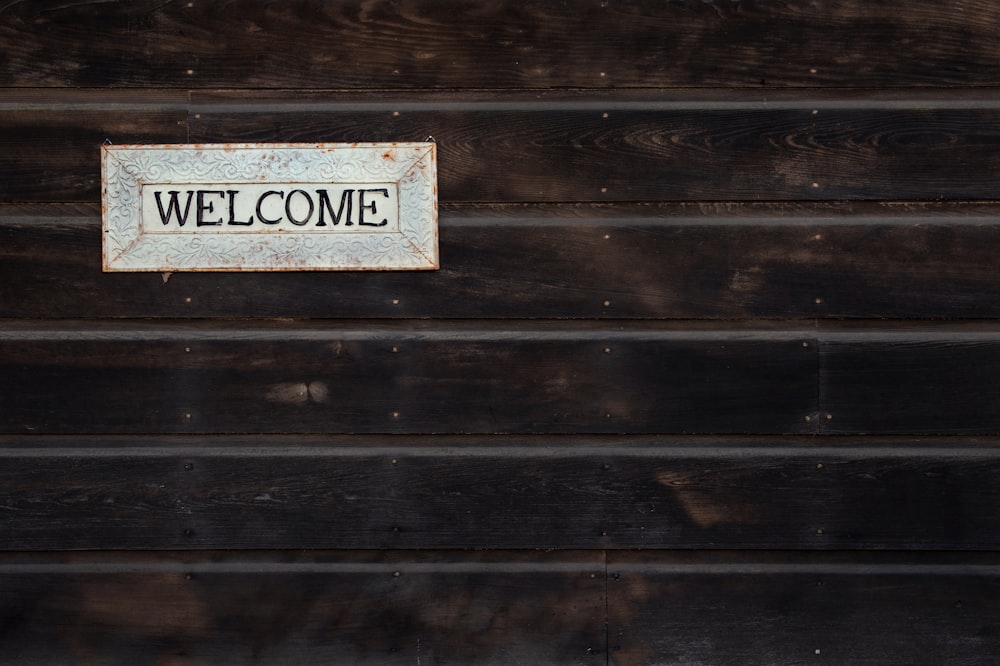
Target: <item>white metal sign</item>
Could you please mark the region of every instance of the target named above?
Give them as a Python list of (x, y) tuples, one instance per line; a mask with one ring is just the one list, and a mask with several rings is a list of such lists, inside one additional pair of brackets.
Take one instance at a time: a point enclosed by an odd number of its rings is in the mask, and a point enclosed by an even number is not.
[(436, 153), (434, 143), (382, 143), (378, 144), (225, 144), (104, 146), (102, 150), (103, 198), (103, 263), (105, 271), (418, 270), (438, 268)]

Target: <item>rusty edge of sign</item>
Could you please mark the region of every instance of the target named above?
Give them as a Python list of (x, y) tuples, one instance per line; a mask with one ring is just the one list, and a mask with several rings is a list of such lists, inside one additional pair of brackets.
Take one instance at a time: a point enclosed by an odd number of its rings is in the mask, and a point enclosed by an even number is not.
[[(436, 146), (433, 142), (398, 142), (390, 143), (342, 143), (102, 145), (102, 232), (103, 270), (107, 272), (250, 271), (429, 270), (439, 269)], [(258, 233), (225, 233), (199, 234), (194, 226), (189, 233), (163, 234), (143, 233), (140, 189), (147, 184), (211, 183), (221, 185), (269, 183), (364, 183), (395, 182), (398, 188), (399, 230), (348, 234), (269, 230)]]

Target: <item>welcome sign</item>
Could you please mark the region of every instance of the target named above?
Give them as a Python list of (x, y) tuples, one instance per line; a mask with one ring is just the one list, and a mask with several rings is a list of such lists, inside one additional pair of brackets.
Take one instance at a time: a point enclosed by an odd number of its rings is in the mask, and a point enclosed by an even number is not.
[(102, 147), (103, 201), (103, 263), (105, 271), (415, 270), (438, 268), (436, 155), (434, 143), (365, 144), (226, 144), (107, 146)]

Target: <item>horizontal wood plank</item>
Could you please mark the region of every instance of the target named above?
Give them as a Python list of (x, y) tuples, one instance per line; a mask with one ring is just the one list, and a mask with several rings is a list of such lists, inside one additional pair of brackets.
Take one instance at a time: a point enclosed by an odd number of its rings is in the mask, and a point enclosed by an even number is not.
[(186, 94), (153, 92), (146, 96), (112, 91), (27, 94), (22, 91), (4, 91), (0, 96), (0, 171), (5, 175), (0, 181), (0, 202), (56, 202), (99, 201), (101, 188), (100, 147), (103, 143), (183, 143), (188, 138)]
[(629, 433), (691, 433), (1000, 434), (1000, 405), (990, 387), (997, 372), (1000, 332), (994, 322), (846, 323), (756, 322), (566, 322), (482, 320), (410, 321), (104, 321), (7, 319), (0, 329), (0, 368), (2, 372), (0, 427), (5, 433)]
[(933, 95), (846, 97), (831, 92), (773, 99), (756, 93), (731, 93), (729, 97), (676, 91), (595, 95), (557, 92), (520, 100), (497, 94), (427, 96), (418, 100), (393, 96), (361, 102), (329, 95), (193, 95), (190, 139), (195, 142), (370, 141), (434, 140), (438, 143), (439, 191), (442, 202), (680, 201), (880, 199), (998, 199), (1000, 190), (991, 152), (1000, 138), (1000, 104), (991, 94), (946, 100)]
[(609, 663), (624, 666), (654, 663), (798, 664), (813, 663), (901, 665), (919, 663), (977, 664), (1000, 649), (1000, 569), (995, 555), (965, 559), (951, 555), (904, 557), (815, 556), (784, 552), (764, 555), (608, 553), (608, 599)]
[(1000, 12), (993, 3), (972, 0), (946, 5), (930, 0), (911, 1), (903, 13), (895, 3), (846, 0), (809, 3), (794, 0), (760, 3), (626, 0), (606, 3), (497, 0), (466, 2), (433, 0), (270, 3), (259, 0), (163, 3), (146, 0), (139, 2), (103, 2), (98, 12), (91, 4), (42, 1), (12, 3), (0, 15), (0, 39), (7, 46), (0, 67), (0, 86), (312, 88), (503, 88), (721, 86), (725, 87), (826, 86), (995, 86), (1000, 84), (1000, 52), (994, 35)]
[(0, 639), (5, 654), (21, 663), (160, 660), (299, 662), (320, 659), (327, 663), (414, 663), (418, 658), (439, 663), (641, 664), (685, 661), (765, 664), (831, 660), (838, 663), (884, 664), (941, 663), (975, 664), (997, 650), (998, 565), (995, 555), (887, 555), (775, 553), (600, 553), (589, 553), (228, 553), (105, 553), (45, 556), (5, 555), (0, 562), (0, 583), (6, 591), (0, 602), (9, 629)]
[(10, 433), (160, 433), (335, 432), (339, 433), (690, 432), (809, 432), (816, 408), (815, 349), (809, 328), (779, 324), (686, 326), (665, 324), (636, 324), (624, 329), (585, 322), (565, 323), (521, 322), (517, 324), (401, 322), (365, 323), (273, 322), (165, 322), (6, 321), (0, 329), (0, 431)]
[(560, 548), (619, 549), (830, 549), (987, 550), (1000, 548), (1000, 444), (997, 440), (716, 437), (442, 437), (400, 435), (337, 437), (0, 437), (0, 531), (3, 550), (262, 549)]
[(938, 93), (847, 93), (814, 91), (809, 94), (657, 90), (653, 91), (565, 92), (507, 95), (498, 92), (376, 93), (195, 94), (189, 103), (168, 102), (155, 96), (145, 103), (137, 91), (132, 101), (107, 101), (96, 91), (44, 92), (33, 97), (17, 90), (0, 96), (0, 170), (11, 175), (0, 187), (0, 202), (97, 202), (100, 194), (98, 148), (101, 143), (200, 142), (345, 142), (435, 140), (438, 145), (440, 202), (570, 202), (779, 200), (996, 200), (1000, 192), (991, 155), (1000, 135), (1000, 98), (992, 91), (955, 93), (951, 98)]
[(321, 659), (327, 663), (414, 663), (418, 657), (441, 663), (610, 663), (626, 665), (696, 660), (764, 664), (830, 660), (862, 664), (977, 663), (997, 653), (998, 564), (995, 556), (814, 554), (620, 553), (604, 553), (480, 553), (279, 553), (239, 554), (218, 552), (197, 556), (171, 553), (3, 556), (0, 577), (6, 591), (0, 605), (11, 629), (1, 638), (5, 653), (23, 663), (142, 660), (156, 655), (164, 660), (297, 662)]
[(820, 406), (829, 417), (820, 419), (822, 431), (829, 433), (894, 433), (963, 435), (1000, 432), (1000, 399), (994, 387), (1000, 368), (1000, 329), (992, 322), (942, 323), (901, 323), (894, 324), (822, 324), (820, 334)]
[(469, 664), (606, 664), (603, 553), (512, 553), (501, 557), (475, 553), (302, 553), (284, 552), (240, 555), (220, 551), (209, 555), (110, 553), (87, 556), (7, 556), (0, 559), (0, 611), (5, 630), (0, 636), (4, 659), (21, 664), (84, 663), (182, 663)]
[(544, 205), (445, 206), (440, 221), (441, 270), (417, 274), (394, 272), (336, 273), (101, 273), (100, 211), (94, 206), (0, 206), (0, 317), (51, 318), (79, 317), (532, 318), (793, 318), (878, 317), (883, 318), (1000, 317), (1000, 284), (996, 279), (995, 258), (1000, 248), (1000, 210), (991, 204), (772, 203), (768, 204)]

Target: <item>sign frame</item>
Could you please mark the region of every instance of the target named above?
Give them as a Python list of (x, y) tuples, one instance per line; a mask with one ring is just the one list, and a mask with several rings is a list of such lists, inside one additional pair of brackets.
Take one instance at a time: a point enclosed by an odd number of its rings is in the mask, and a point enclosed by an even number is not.
[[(104, 272), (430, 270), (439, 269), (436, 146), (433, 142), (399, 142), (391, 143), (162, 144), (101, 146), (103, 266)], [(309, 214), (315, 210), (316, 184), (346, 184), (338, 194), (362, 197), (353, 210), (377, 214), (376, 204), (397, 203), (392, 225), (351, 224), (349, 200), (347, 224), (337, 225), (320, 217), (321, 224), (257, 224), (259, 230), (232, 225), (253, 225), (254, 216), (233, 217), (234, 197), (243, 189), (274, 183), (274, 202), (293, 191), (301, 201), (309, 200)], [(185, 216), (190, 210), (195, 188), (213, 187), (211, 202), (196, 198), (197, 222), (170, 227), (159, 198), (159, 211), (143, 195), (145, 188), (173, 189), (173, 197), (187, 193)], [(225, 221), (226, 201), (223, 192), (229, 192), (229, 226)], [(371, 188), (355, 195), (366, 184)]]

